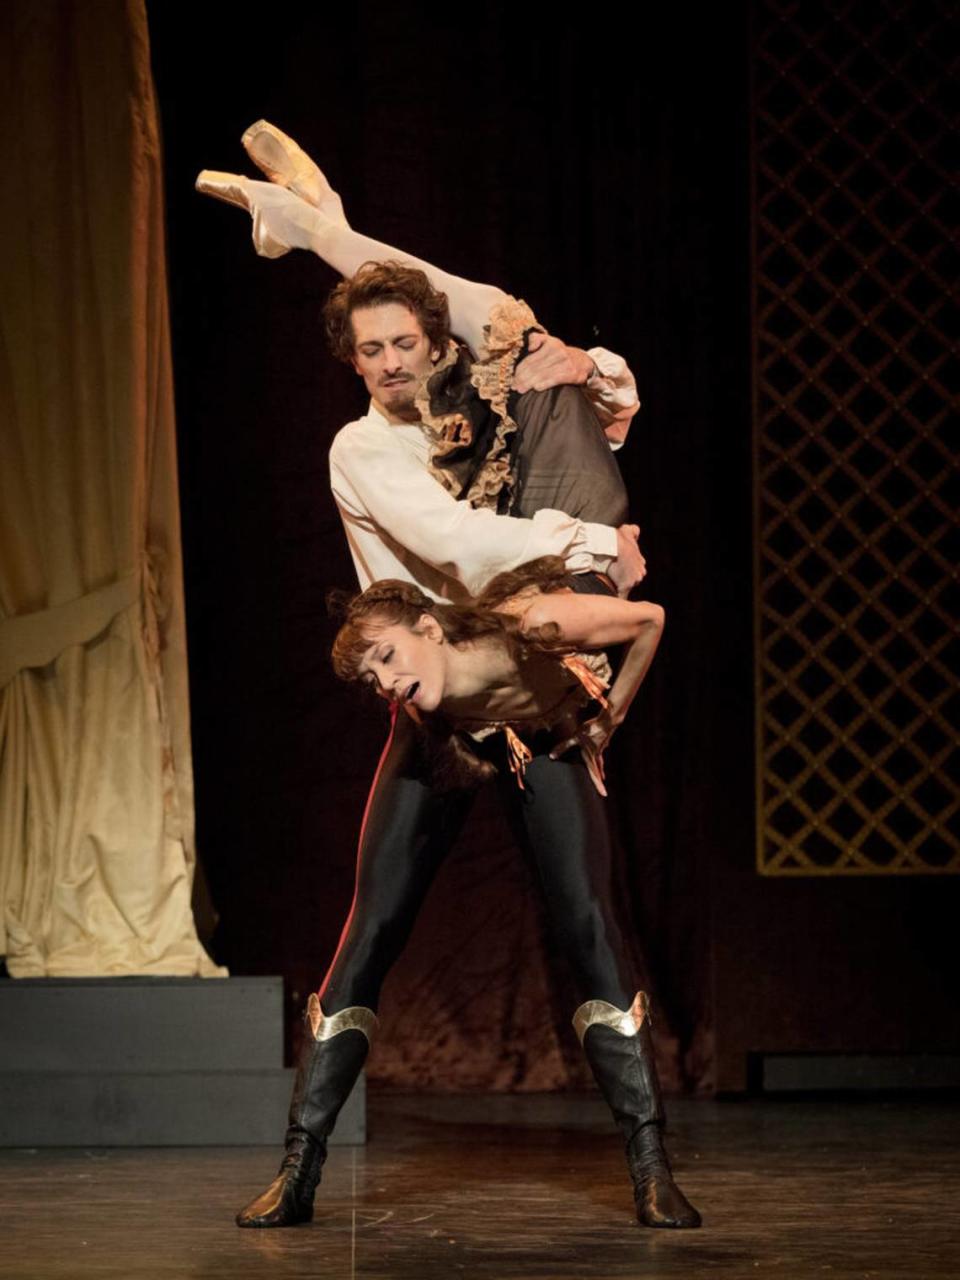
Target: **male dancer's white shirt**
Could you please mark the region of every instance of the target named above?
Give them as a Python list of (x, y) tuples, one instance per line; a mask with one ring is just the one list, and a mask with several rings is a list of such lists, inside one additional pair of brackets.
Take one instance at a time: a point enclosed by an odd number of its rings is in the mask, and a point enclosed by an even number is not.
[[(458, 501), (431, 475), (428, 467), (431, 444), (421, 424), (391, 424), (371, 403), (368, 414), (340, 429), (330, 449), (331, 484), (362, 589), (378, 579), (391, 578), (413, 582), (432, 598), (455, 601), (480, 591), (493, 576), (544, 555), (561, 555), (571, 572), (607, 572), (618, 548), (615, 528), (581, 521), (557, 510), (541, 510), (529, 519), (508, 517)], [(622, 405), (636, 405), (636, 390), (628, 369), (624, 378), (608, 380), (603, 397), (607, 419)]]

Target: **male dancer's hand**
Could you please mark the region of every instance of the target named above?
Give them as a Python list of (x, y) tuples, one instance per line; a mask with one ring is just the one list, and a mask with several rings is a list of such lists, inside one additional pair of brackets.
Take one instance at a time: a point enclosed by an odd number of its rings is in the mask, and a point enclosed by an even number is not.
[(567, 346), (559, 337), (535, 331), (530, 334), (528, 342), (529, 354), (518, 363), (514, 374), (513, 389), (521, 393), (531, 390), (542, 391), (563, 385), (584, 385), (595, 371), (596, 366), (588, 353), (580, 349)]
[(617, 554), (609, 569), (609, 575), (620, 596), (626, 598), (630, 591), (646, 576), (646, 561), (638, 547), (639, 525), (620, 525), (617, 530)]
[[(566, 385), (590, 386), (587, 392), (593, 411), (609, 443), (616, 447), (624, 442), (632, 420), (639, 408), (633, 376), (621, 358), (606, 356), (615, 366), (604, 371), (589, 352), (566, 345), (560, 338), (535, 330), (528, 337), (529, 354), (517, 364), (514, 374), (513, 389), (520, 393), (532, 390), (543, 391)], [(598, 375), (598, 382), (590, 383), (594, 375)]]

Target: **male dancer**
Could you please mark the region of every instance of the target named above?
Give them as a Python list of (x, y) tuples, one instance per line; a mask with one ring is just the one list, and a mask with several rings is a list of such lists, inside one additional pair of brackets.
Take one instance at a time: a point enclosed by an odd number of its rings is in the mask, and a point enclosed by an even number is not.
[[(632, 526), (615, 529), (542, 507), (538, 498), (564, 481), (550, 467), (538, 468), (536, 446), (524, 452), (527, 421), (532, 441), (600, 439), (591, 421), (569, 428), (583, 404), (577, 392), (529, 393), (515, 407), (521, 444), (513, 459), (518, 491), (511, 500), (516, 510), (525, 500), (537, 509), (519, 517), (499, 514), (483, 501), (510, 465), (483, 476), (485, 456), (467, 454), (449, 476), (421, 423), (424, 401), (417, 392), (449, 348), (449, 323), (443, 298), (420, 271), (395, 263), (369, 264), (336, 289), (326, 311), (334, 352), (351, 362), (371, 393), (370, 412), (338, 433), (331, 452), (331, 478), (361, 583), (386, 576), (407, 578), (440, 599), (477, 589), (494, 574), (545, 553), (564, 556), (576, 587), (597, 572), (609, 574), (624, 595), (644, 573)], [(368, 1052), (381, 983), (405, 943), (427, 889), (466, 814), (469, 796), (436, 791), (424, 769), (410, 722), (402, 715), (395, 719), (363, 820), (354, 904), (321, 991), (308, 1002), (308, 1034), (298, 1067), (283, 1164), (273, 1184), (237, 1216), (241, 1227), (283, 1226), (309, 1220), (330, 1131)], [(625, 1137), (639, 1220), (649, 1226), (698, 1226), (701, 1219), (674, 1183), (661, 1141), (663, 1119), (644, 995), (632, 996), (620, 935), (609, 908), (609, 849), (601, 804), (579, 761), (551, 760), (542, 742), (527, 770), (522, 800), (510, 789), (507, 802), (537, 865), (554, 929), (586, 997), (573, 1019), (591, 1067)], [(288, 208), (281, 218), (264, 219), (262, 210), (281, 207), (269, 197), (259, 207), (245, 187), (257, 234), (283, 246), (291, 241)], [(476, 440), (495, 440), (469, 410), (459, 421)], [(617, 483), (610, 480), (606, 500), (618, 501)], [(456, 493), (469, 485), (475, 507)], [(297, 209), (292, 218), (300, 227), (310, 219)]]

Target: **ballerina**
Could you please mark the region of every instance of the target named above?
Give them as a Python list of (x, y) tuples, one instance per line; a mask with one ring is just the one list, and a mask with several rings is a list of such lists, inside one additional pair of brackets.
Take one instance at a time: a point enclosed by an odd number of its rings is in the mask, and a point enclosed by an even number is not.
[[(604, 753), (648, 673), (663, 631), (664, 611), (658, 604), (573, 592), (562, 560), (549, 556), (496, 577), (475, 600), (454, 604), (436, 603), (407, 581), (376, 582), (350, 603), (332, 650), (336, 675), (374, 687), (400, 716), (409, 715), (419, 727), (435, 782), (442, 788), (475, 785), (500, 772), (513, 807), (524, 816), (527, 805), (509, 780), (511, 772), (523, 792), (528, 771), (533, 789), (543, 787), (551, 767), (578, 771), (569, 754), (578, 748), (595, 791), (591, 799), (581, 794), (578, 814), (563, 806), (550, 823), (550, 842), (533, 850), (549, 913), (575, 973), (590, 989), (612, 995), (623, 979), (609, 901), (609, 835), (602, 800), (606, 795)], [(646, 996), (638, 991), (627, 1009), (603, 997), (584, 1001), (572, 1020), (602, 1092), (625, 1139), (639, 1221), (650, 1226), (696, 1227), (701, 1217), (675, 1184), (661, 1139), (664, 1117), (653, 1056)], [(624, 645), (620, 670), (608, 691), (610, 669), (603, 649)], [(584, 715), (589, 703), (600, 704), (596, 714)]]
[[(403, 708), (428, 733), (431, 767), (446, 785), (470, 785), (494, 775), (496, 766), (465, 745), (464, 735), (479, 744), (501, 729), (510, 766), (521, 789), (526, 766), (534, 757), (524, 738), (549, 732), (553, 737), (548, 756), (555, 761), (577, 746), (597, 793), (606, 797), (603, 755), (614, 733), (622, 723), (648, 671), (663, 631), (664, 611), (658, 604), (574, 592), (561, 559), (548, 556), (493, 579), (474, 601), (439, 605), (411, 584), (397, 580), (378, 581), (351, 602), (332, 649), (336, 675), (374, 687), (392, 705)], [(616, 645), (626, 646), (619, 671), (608, 693), (611, 670), (604, 649)], [(599, 702), (600, 712), (579, 724), (580, 709), (589, 701)]]

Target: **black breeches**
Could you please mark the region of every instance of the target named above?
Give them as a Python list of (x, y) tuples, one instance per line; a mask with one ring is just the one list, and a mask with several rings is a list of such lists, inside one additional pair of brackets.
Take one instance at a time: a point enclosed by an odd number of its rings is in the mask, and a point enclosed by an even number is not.
[(509, 508), (510, 515), (528, 517), (547, 507), (581, 519), (615, 527), (627, 521), (628, 499), (617, 461), (584, 394), (576, 387), (563, 386), (542, 392), (528, 392), (518, 398), (513, 412), (519, 427), (514, 446), (515, 481)]
[[(376, 1010), (382, 983), (403, 948), (437, 869), (459, 832), (472, 804), (470, 792), (436, 793), (424, 779), (418, 738), (407, 716), (399, 714), (370, 794), (360, 841), (355, 898), (335, 957), (319, 993), (327, 1015), (356, 1004)], [(601, 998), (625, 1010), (634, 997), (621, 936), (612, 914), (610, 900), (610, 845), (604, 805), (575, 752), (558, 762), (548, 759), (545, 740), (528, 766), (522, 793), (504, 763), (497, 781), (514, 832), (533, 862), (556, 943), (570, 963), (582, 999)]]
[(437, 793), (424, 778), (420, 744), (413, 724), (405, 713), (397, 711), (368, 799), (359, 841), (355, 895), (333, 962), (320, 989), (321, 1004), (327, 1015), (356, 1004), (376, 1010), (383, 981), (405, 945), (428, 890), (441, 863), (463, 825), (473, 796), (463, 792)]
[(515, 838), (530, 857), (536, 873), (555, 943), (568, 961), (579, 991), (579, 1000), (602, 999), (626, 1010), (635, 995), (622, 938), (611, 907), (611, 849), (605, 800), (596, 792), (577, 749), (556, 762), (547, 755), (556, 735), (543, 734), (533, 741), (534, 759), (527, 765), (522, 792), (505, 764), (499, 771), (497, 783)]

